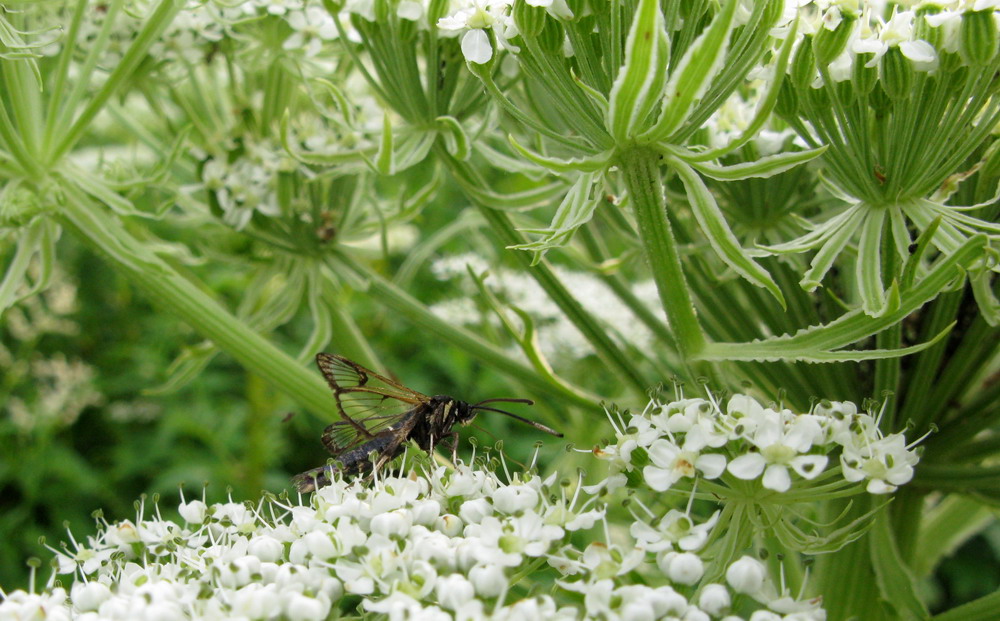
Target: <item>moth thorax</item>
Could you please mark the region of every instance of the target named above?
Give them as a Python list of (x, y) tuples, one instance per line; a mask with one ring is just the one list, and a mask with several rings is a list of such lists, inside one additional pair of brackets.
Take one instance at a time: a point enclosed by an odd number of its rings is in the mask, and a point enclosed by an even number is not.
[(432, 398), (432, 402), (437, 404), (437, 411), (440, 412), (440, 422), (450, 425), (455, 424), (464, 424), (470, 421), (475, 415), (474, 410), (470, 407), (468, 403), (443, 395), (439, 395)]

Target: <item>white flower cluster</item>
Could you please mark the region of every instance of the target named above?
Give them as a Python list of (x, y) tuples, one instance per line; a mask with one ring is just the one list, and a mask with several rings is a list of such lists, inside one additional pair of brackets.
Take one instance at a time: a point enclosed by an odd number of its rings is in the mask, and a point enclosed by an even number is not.
[[(378, 613), (390, 619), (665, 619), (739, 621), (731, 609), (736, 594), (746, 594), (768, 608), (751, 611), (753, 620), (821, 621), (826, 617), (817, 600), (796, 600), (774, 586), (763, 564), (747, 556), (728, 566), (726, 583), (698, 584), (706, 569), (696, 553), (717, 517), (699, 526), (688, 515), (673, 511), (656, 526), (644, 525), (623, 545), (611, 544), (603, 506), (583, 489), (525, 474), (506, 484), (491, 473), (460, 465), (455, 469), (440, 467), (426, 475), (376, 477), (372, 485), (338, 480), (316, 492), (305, 505), (269, 498), (254, 507), (231, 502), (208, 506), (200, 499), (180, 504), (183, 525), (156, 516), (145, 519), (141, 504), (137, 520), (108, 524), (84, 546), (75, 542), (58, 555), (58, 572), (76, 578), (66, 590), (51, 583), (42, 593), (13, 592), (0, 601), (0, 619), (260, 619), (319, 620), (353, 611)], [(545, 594), (524, 590), (536, 570), (549, 573), (555, 584)], [(584, 550), (572, 544), (573, 534), (602, 523), (605, 542), (591, 534)], [(642, 584), (632, 584), (635, 571), (643, 574)]]
[[(995, 11), (1000, 5), (999, 0), (955, 0), (930, 3), (900, 3), (892, 5), (891, 13), (885, 18), (885, 3), (854, 0), (814, 0), (801, 3), (799, 29), (799, 35), (813, 35), (823, 30), (834, 31), (843, 26), (851, 29), (843, 52), (828, 66), (831, 80), (838, 82), (851, 79), (853, 67), (860, 57), (867, 68), (874, 68), (890, 49), (897, 48), (916, 71), (933, 72), (939, 67), (940, 53), (956, 54), (962, 48), (960, 37), (961, 23), (966, 14), (971, 12), (994, 11), (994, 22), (1000, 27), (1000, 15)], [(920, 33), (928, 33), (934, 41), (921, 38)], [(821, 84), (823, 80), (817, 75), (814, 86)]]
[(901, 432), (883, 436), (878, 418), (859, 412), (853, 403), (825, 401), (816, 405), (809, 414), (799, 414), (785, 408), (764, 407), (748, 395), (737, 394), (730, 398), (724, 411), (715, 401), (697, 398), (674, 401), (664, 404), (653, 399), (641, 414), (632, 414), (628, 421), (611, 419), (616, 428), (617, 444), (594, 450), (598, 456), (611, 462), (613, 474), (604, 484), (613, 489), (627, 484), (627, 473), (640, 473), (646, 485), (655, 490), (665, 491), (684, 479), (716, 480), (727, 474), (741, 480), (760, 480), (763, 488), (777, 492), (787, 492), (793, 487), (794, 478), (811, 482), (825, 473), (831, 476), (836, 472), (826, 470), (832, 458), (839, 459), (839, 471), (848, 484), (867, 480), (867, 491), (873, 494), (890, 493), (911, 480), (918, 457)]
[[(487, 32), (491, 30), (499, 47), (517, 52), (517, 47), (511, 44), (509, 40), (517, 35), (518, 31), (511, 13), (514, 0), (461, 0), (449, 15), (440, 19), (437, 25), (444, 35), (462, 36), (461, 47), (464, 57), (470, 62), (481, 64), (488, 62), (493, 56), (493, 45)], [(574, 16), (563, 0), (526, 0), (527, 6), (542, 7), (554, 15), (564, 17)]]
[(237, 230), (243, 230), (255, 212), (271, 217), (280, 216), (281, 212), (277, 196), (277, 181), (279, 173), (294, 169), (298, 164), (279, 146), (266, 142), (247, 145), (244, 154), (231, 162), (219, 157), (209, 158), (201, 172), (205, 189), (213, 193), (223, 213), (223, 222)]
[[(470, 267), (477, 275), (489, 271), (487, 286), (508, 303), (525, 311), (535, 319), (543, 355), (555, 360), (578, 360), (593, 353), (593, 348), (559, 308), (544, 292), (535, 279), (524, 273), (498, 267), (492, 267), (480, 256), (470, 253), (443, 257), (431, 264), (431, 271), (438, 280), (462, 279), (463, 284), (469, 284), (468, 271)], [(606, 328), (622, 342), (645, 348), (652, 338), (650, 331), (614, 293), (607, 285), (594, 276), (554, 266), (554, 271), (585, 309), (604, 324)], [(476, 307), (472, 296), (465, 295), (434, 304), (430, 309), (438, 316), (452, 323), (468, 326), (480, 325), (484, 320), (483, 314)], [(658, 295), (652, 280), (634, 284), (632, 293), (654, 312), (659, 305)]]

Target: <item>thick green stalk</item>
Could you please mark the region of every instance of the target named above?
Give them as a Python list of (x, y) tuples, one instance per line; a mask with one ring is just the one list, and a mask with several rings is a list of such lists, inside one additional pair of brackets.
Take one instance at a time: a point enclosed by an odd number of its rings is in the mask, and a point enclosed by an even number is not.
[(619, 162), (630, 200), (636, 215), (640, 236), (650, 268), (672, 331), (677, 340), (679, 353), (684, 361), (691, 361), (703, 350), (706, 342), (704, 334), (696, 315), (690, 292), (683, 273), (679, 251), (668, 220), (659, 165), (660, 157), (655, 151), (641, 148), (634, 148), (621, 153)]
[(181, 275), (123, 227), (120, 221), (101, 207), (69, 191), (60, 210), (63, 222), (91, 247), (99, 251), (113, 266), (145, 291), (152, 303), (187, 323), (201, 335), (209, 339), (251, 371), (292, 397), (304, 407), (324, 418), (329, 418), (333, 409), (329, 391), (318, 375), (297, 364), (295, 360), (251, 329), (225, 309), (201, 287)]
[(336, 274), (347, 271), (364, 280), (369, 294), (380, 303), (391, 309), (420, 329), (443, 340), (488, 363), (494, 368), (521, 382), (531, 389), (544, 393), (561, 397), (578, 406), (595, 410), (600, 408), (599, 404), (561, 386), (549, 382), (533, 369), (512, 359), (509, 354), (470, 331), (450, 323), (433, 314), (426, 306), (374, 271), (344, 253), (336, 252), (335, 257), (329, 264)]

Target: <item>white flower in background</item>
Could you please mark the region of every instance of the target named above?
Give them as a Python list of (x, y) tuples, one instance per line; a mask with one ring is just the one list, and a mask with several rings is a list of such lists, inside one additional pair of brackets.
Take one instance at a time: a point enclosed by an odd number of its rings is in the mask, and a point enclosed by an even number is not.
[(486, 30), (492, 30), (500, 46), (508, 47), (506, 40), (517, 32), (510, 11), (512, 0), (464, 0), (462, 8), (439, 20), (437, 26), (447, 34), (456, 36), (462, 33), (461, 48), (467, 61), (479, 64), (487, 63), (493, 57), (493, 47)]
[(322, 6), (315, 6), (300, 7), (289, 13), (286, 19), (288, 24), (295, 32), (285, 41), (282, 47), (286, 50), (300, 50), (305, 57), (309, 58), (319, 55), (323, 48), (325, 42), (333, 40), (339, 35), (333, 17)]
[[(535, 319), (541, 352), (552, 361), (571, 363), (592, 354), (593, 349), (580, 332), (542, 290), (536, 281), (525, 273), (498, 267), (491, 267), (483, 257), (470, 253), (442, 257), (431, 263), (431, 273), (440, 280), (456, 279), (472, 293), (474, 285), (469, 278), (467, 264), (477, 275), (489, 271), (485, 284), (506, 302), (525, 311)], [(589, 313), (602, 322), (606, 329), (620, 341), (640, 348), (647, 347), (652, 337), (649, 330), (613, 292), (604, 282), (592, 275), (555, 266), (554, 270), (560, 279)], [(437, 316), (469, 326), (476, 326), (487, 320), (499, 327), (499, 322), (493, 314), (477, 310), (468, 294), (434, 304), (430, 308)], [(656, 313), (659, 302), (658, 293), (651, 281), (640, 283), (633, 288), (633, 294)]]

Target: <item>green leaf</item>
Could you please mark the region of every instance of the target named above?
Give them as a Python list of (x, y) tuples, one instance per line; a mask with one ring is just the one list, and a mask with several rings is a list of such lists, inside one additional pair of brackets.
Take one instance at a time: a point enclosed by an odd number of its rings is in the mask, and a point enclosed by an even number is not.
[(603, 170), (607, 168), (613, 156), (613, 152), (609, 150), (586, 157), (580, 158), (563, 159), (545, 156), (535, 153), (519, 144), (514, 136), (510, 135), (509, 140), (513, 147), (525, 157), (548, 170), (558, 173), (565, 173), (573, 171), (588, 172), (594, 172)]
[(994, 276), (992, 271), (984, 269), (978, 274), (971, 278), (972, 289), (978, 306), (986, 323), (992, 327), (1000, 326), (1000, 302), (994, 292), (992, 285), (992, 280)]
[[(818, 287), (833, 264), (856, 233), (856, 227), (864, 220), (865, 210), (859, 205), (851, 208), (843, 214), (844, 218), (837, 218), (837, 227), (831, 226), (834, 231), (829, 237), (814, 257), (810, 264), (810, 268), (803, 276), (799, 283), (804, 290), (809, 292), (813, 291)], [(833, 224), (832, 220), (829, 224)]]
[(720, 181), (729, 181), (753, 178), (767, 178), (784, 172), (822, 155), (827, 149), (827, 145), (814, 149), (782, 153), (764, 157), (754, 161), (727, 166), (723, 166), (705, 163), (696, 156), (681, 155), (672, 150), (672, 152), (704, 175)]
[[(980, 257), (987, 240), (984, 235), (976, 235), (965, 242), (957, 252), (942, 257), (928, 274), (897, 301), (890, 302), (893, 310), (878, 317), (871, 317), (856, 309), (827, 324), (804, 329), (791, 336), (783, 336), (747, 343), (711, 343), (699, 357), (708, 360), (799, 360), (817, 362), (827, 362), (841, 360), (858, 360), (869, 354), (875, 357), (885, 357), (887, 352), (878, 350), (862, 352), (832, 352), (875, 334), (900, 321), (935, 297), (964, 275), (965, 269)], [(950, 326), (927, 343), (903, 350), (892, 350), (896, 356), (930, 347), (949, 330)], [(899, 294), (894, 284), (889, 291), (890, 299)]]
[(441, 127), (441, 135), (445, 141), (446, 147), (449, 153), (458, 160), (463, 161), (468, 159), (470, 152), (470, 144), (468, 136), (458, 120), (451, 116), (440, 116), (435, 119)]
[(783, 43), (773, 67), (773, 76), (768, 87), (768, 91), (758, 105), (754, 118), (741, 134), (727, 145), (698, 154), (696, 161), (711, 161), (735, 151), (753, 139), (757, 133), (771, 117), (771, 113), (776, 105), (784, 79), (791, 51), (798, 40), (797, 34), (798, 20), (795, 20)]
[(709, 26), (687, 50), (681, 60), (673, 70), (670, 80), (666, 86), (660, 114), (655, 124), (639, 137), (646, 142), (659, 142), (667, 139), (685, 120), (708, 88), (713, 77), (722, 69), (728, 44), (730, 30), (732, 29), (738, 0), (727, 0)]
[(872, 565), (875, 572), (877, 584), (883, 600), (898, 612), (896, 618), (904, 621), (928, 619), (931, 615), (917, 594), (916, 580), (900, 554), (891, 527), (888, 512), (884, 511), (876, 519), (869, 536)]
[(610, 92), (610, 99), (607, 111), (607, 125), (612, 136), (621, 144), (635, 137), (661, 98), (669, 63), (669, 41), (659, 0), (641, 0), (634, 16), (626, 43), (625, 63), (619, 70)]
[(884, 290), (882, 280), (882, 257), (881, 250), (886, 210), (882, 209), (868, 209), (861, 231), (856, 264), (856, 276), (861, 297), (861, 306), (863, 311), (870, 316), (877, 317), (887, 310)]
[[(35, 254), (42, 258), (51, 252), (46, 249), (46, 245), (51, 246), (54, 242), (52, 235), (53, 231), (47, 231), (55, 224), (38, 217), (35, 221), (23, 228), (17, 243), (17, 249), (0, 284), (0, 317), (7, 310), (22, 299), (36, 293), (47, 285), (48, 277), (41, 278), (32, 286), (28, 287), (27, 294), (18, 290), (24, 285), (27, 277), (27, 271)], [(48, 269), (43, 271), (43, 275), (51, 272), (51, 256)]]
[(147, 396), (162, 395), (175, 392), (200, 376), (202, 372), (220, 351), (211, 341), (205, 341), (193, 346), (185, 346), (166, 370), (167, 377), (160, 385), (142, 390), (142, 394)]
[(994, 621), (1000, 617), (1000, 590), (968, 603), (932, 617), (932, 621)]
[(685, 187), (692, 210), (699, 225), (717, 254), (723, 261), (749, 282), (765, 289), (785, 308), (785, 303), (783, 295), (769, 273), (753, 261), (740, 245), (714, 198), (700, 177), (688, 165), (678, 158), (670, 156), (666, 161), (678, 174)]
[(297, 359), (302, 365), (310, 362), (317, 352), (321, 351), (333, 340), (333, 322), (331, 314), (331, 309), (333, 300), (327, 299), (325, 285), (318, 270), (308, 270), (306, 277), (306, 296), (312, 328), (308, 337), (299, 352)]
[(595, 173), (580, 174), (577, 180), (570, 188), (554, 214), (549, 229), (518, 229), (522, 232), (541, 235), (541, 239), (527, 243), (507, 246), (508, 249), (530, 250), (535, 254), (531, 266), (537, 265), (548, 250), (566, 246), (578, 228), (590, 221), (596, 208), (602, 203), (602, 199), (593, 197), (593, 190)]
[(67, 163), (59, 165), (59, 173), (71, 186), (75, 186), (94, 198), (100, 203), (106, 206), (119, 215), (126, 216), (153, 217), (150, 214), (140, 211), (128, 200), (107, 186), (103, 181), (91, 172), (82, 171)]
[(913, 563), (915, 574), (922, 578), (930, 576), (941, 560), (952, 555), (958, 548), (991, 525), (995, 520), (992, 509), (979, 502), (969, 498), (953, 494), (945, 496), (936, 505), (927, 509), (921, 520), (921, 526), (917, 544), (913, 546), (915, 556)]

